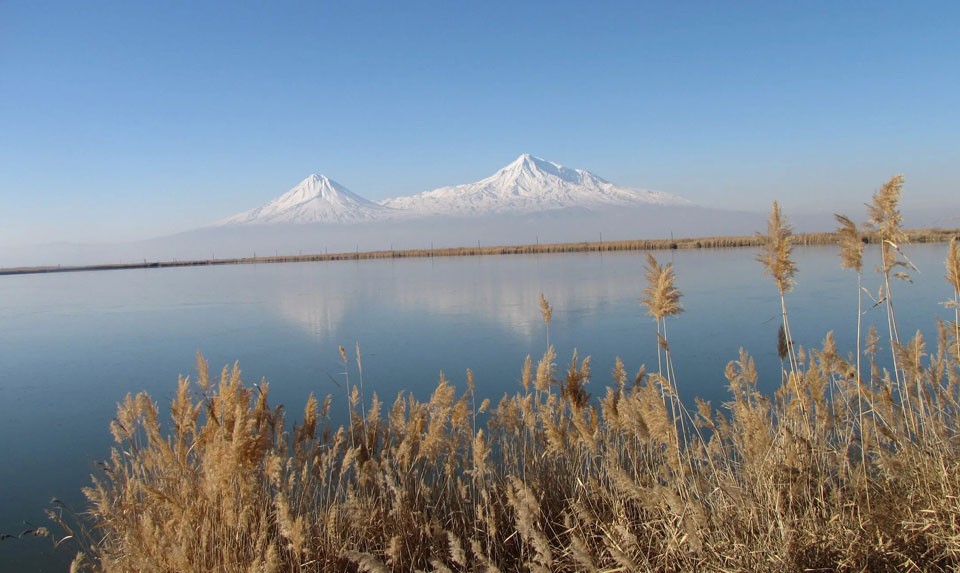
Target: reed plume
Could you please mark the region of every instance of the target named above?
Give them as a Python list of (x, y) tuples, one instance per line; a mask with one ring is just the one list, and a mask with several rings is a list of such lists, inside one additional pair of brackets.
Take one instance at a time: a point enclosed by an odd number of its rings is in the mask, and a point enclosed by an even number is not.
[[(665, 319), (669, 316), (676, 316), (683, 312), (680, 302), (681, 292), (675, 285), (675, 275), (671, 263), (661, 266), (655, 257), (648, 253), (646, 254), (647, 263), (645, 273), (647, 285), (643, 292), (641, 303), (647, 307), (647, 314), (655, 319), (657, 325), (658, 347), (658, 363), (660, 375), (664, 375), (661, 359), (661, 348), (669, 355), (669, 346), (667, 340)], [(669, 370), (667, 375), (669, 379)]]
[(539, 302), (541, 315), (543, 320), (545, 324), (549, 324), (551, 320), (552, 316), (552, 309), (548, 302), (543, 293), (541, 293)]
[(647, 286), (643, 292), (642, 303), (648, 308), (647, 313), (658, 321), (668, 316), (676, 316), (683, 311), (680, 301), (681, 293), (675, 285), (675, 274), (671, 263), (661, 266), (655, 258), (648, 253), (646, 257), (647, 261), (646, 274)]
[(757, 237), (761, 242), (761, 249), (756, 258), (763, 264), (765, 273), (773, 277), (779, 291), (781, 295), (791, 290), (795, 282), (796, 266), (792, 259), (793, 239), (793, 231), (791, 226), (787, 223), (777, 202), (775, 200), (767, 224), (767, 235), (757, 233)]
[(872, 202), (867, 205), (869, 219), (867, 223), (867, 228), (877, 233), (881, 241), (882, 259), (882, 269), (884, 273), (889, 273), (897, 264), (897, 252), (901, 243), (906, 241), (907, 237), (902, 228), (902, 218), (899, 210), (899, 206), (904, 180), (904, 175), (894, 175), (879, 189), (873, 194)]
[(840, 249), (841, 265), (845, 268), (851, 269), (859, 273), (862, 271), (864, 244), (863, 236), (856, 224), (849, 218), (840, 214), (835, 214), (835, 218), (840, 225), (837, 231)]
[(546, 344), (549, 349), (550, 346), (550, 326), (553, 310), (543, 293), (540, 293), (539, 305), (541, 316), (546, 328)]

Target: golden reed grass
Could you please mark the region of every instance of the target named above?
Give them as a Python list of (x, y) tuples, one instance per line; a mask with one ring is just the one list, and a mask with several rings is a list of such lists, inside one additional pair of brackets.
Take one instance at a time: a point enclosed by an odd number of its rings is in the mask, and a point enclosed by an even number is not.
[[(167, 421), (147, 394), (125, 397), (111, 426), (117, 446), (86, 494), (91, 502), (80, 526), (54, 513), (80, 550), (72, 571), (305, 571), (432, 572), (719, 571), (955, 571), (960, 565), (960, 333), (957, 325), (939, 320), (936, 340), (929, 344), (920, 334), (903, 344), (887, 339), (898, 360), (899, 385), (877, 356), (884, 343), (872, 328), (855, 358), (841, 356), (830, 333), (819, 348), (793, 350), (796, 360), (772, 396), (761, 393), (755, 361), (743, 349), (724, 371), (731, 398), (719, 408), (697, 399), (695, 411), (684, 408), (669, 368), (630, 377), (618, 358), (611, 384), (590, 397), (591, 364), (574, 354), (567, 368), (559, 368), (551, 345), (537, 364), (527, 358), (517, 393), (476, 405), (473, 375), (462, 395), (443, 377), (425, 403), (402, 391), (389, 405), (375, 395), (363, 409), (356, 384), (347, 383), (348, 424), (330, 427), (330, 400), (308, 399), (301, 421), (289, 427), (282, 408), (269, 406), (267, 384), (245, 385), (235, 365), (213, 378), (199, 355), (196, 380), (181, 379)], [(665, 336), (666, 320), (681, 310), (671, 267), (649, 258), (644, 302)], [(776, 206), (770, 233), (758, 242), (782, 293), (796, 273), (787, 249), (767, 241), (790, 235)], [(845, 266), (860, 270), (860, 231), (841, 219)], [(948, 248), (946, 266), (955, 301), (960, 294), (960, 257), (955, 239)], [(543, 296), (540, 307), (547, 326), (553, 311)], [(353, 369), (342, 350), (346, 376)]]

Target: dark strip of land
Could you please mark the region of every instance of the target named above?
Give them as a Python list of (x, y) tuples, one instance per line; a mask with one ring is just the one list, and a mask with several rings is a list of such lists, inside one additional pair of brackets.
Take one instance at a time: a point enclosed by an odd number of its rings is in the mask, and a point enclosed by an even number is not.
[[(51, 266), (0, 268), (0, 275), (158, 268), (242, 264), (256, 264), (403, 258), (442, 257), (585, 252), (643, 251), (650, 250), (755, 247), (762, 245), (766, 237), (755, 235), (672, 239), (657, 239), (500, 246), (367, 251), (281, 256), (273, 256), (177, 261), (165, 261), (67, 266)], [(960, 239), (960, 229), (931, 228), (905, 231), (910, 243), (923, 243), (946, 242), (954, 238)], [(794, 245), (830, 245), (837, 244), (839, 237), (836, 233), (803, 233), (794, 236)], [(862, 236), (865, 243), (874, 243), (878, 240), (874, 234), (867, 233)]]

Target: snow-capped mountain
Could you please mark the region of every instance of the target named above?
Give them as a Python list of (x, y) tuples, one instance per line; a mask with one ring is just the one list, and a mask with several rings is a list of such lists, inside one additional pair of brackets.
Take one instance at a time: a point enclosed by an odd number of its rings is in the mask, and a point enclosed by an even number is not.
[(312, 174), (281, 196), (257, 208), (237, 214), (219, 222), (218, 225), (295, 223), (355, 223), (375, 220), (389, 215), (390, 209), (353, 193), (341, 185), (322, 175)]
[(690, 201), (668, 193), (621, 187), (581, 169), (572, 169), (525, 153), (492, 175), (477, 182), (446, 187), (413, 195), (373, 202), (353, 193), (325, 176), (312, 174), (282, 196), (259, 207), (230, 217), (219, 222), (219, 226), (290, 223), (353, 223), (438, 216), (469, 217), (475, 216), (551, 212), (574, 209), (590, 211), (611, 207), (669, 206), (673, 207), (694, 206)]
[(410, 196), (385, 200), (380, 204), (394, 209), (426, 214), (466, 216), (505, 213), (526, 213), (571, 208), (591, 209), (600, 207), (657, 205), (666, 206), (693, 206), (688, 200), (667, 193), (618, 186), (581, 169), (573, 169), (524, 153), (510, 164), (488, 177), (477, 182), (440, 188)]

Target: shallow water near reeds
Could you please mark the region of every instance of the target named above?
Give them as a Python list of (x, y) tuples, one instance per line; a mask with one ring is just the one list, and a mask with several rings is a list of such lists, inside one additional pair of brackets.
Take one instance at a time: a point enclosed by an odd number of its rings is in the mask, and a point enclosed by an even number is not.
[[(37, 526), (51, 526), (43, 511), (55, 496), (76, 510), (83, 507), (82, 487), (89, 486), (95, 460), (107, 458), (111, 444), (108, 425), (122, 396), (147, 389), (165, 413), (179, 375), (192, 375), (197, 351), (204, 353), (213, 372), (238, 361), (248, 384), (267, 379), (272, 404), (285, 404), (289, 419), (297, 419), (309, 393), (334, 395), (333, 422), (342, 422), (346, 408), (344, 367), (337, 346), (344, 345), (351, 360), (350, 383), (361, 381), (354, 362), (357, 342), (363, 355), (363, 387), (367, 402), (374, 392), (390, 403), (401, 390), (427, 400), (441, 373), (464, 391), (467, 367), (474, 372), (478, 397), (496, 399), (518, 388), (523, 360), (529, 353), (536, 360), (546, 348), (548, 333), (537, 306), (542, 291), (554, 309), (548, 335), (562, 370), (576, 348), (580, 357), (591, 356), (593, 377), (587, 391), (601, 396), (618, 355), (632, 374), (643, 364), (656, 371), (656, 329), (639, 302), (644, 285), (644, 253), (591, 253), (489, 257), (435, 258), (136, 270), (0, 277), (0, 532), (14, 535)], [(742, 346), (757, 359), (761, 389), (769, 391), (780, 384), (780, 362), (776, 351), (780, 309), (778, 291), (755, 260), (755, 249), (657, 251), (658, 260), (674, 264), (685, 313), (667, 322), (680, 393), (685, 402), (698, 395), (718, 405), (727, 399), (724, 368)], [(841, 355), (855, 349), (857, 275), (840, 267), (835, 247), (797, 248), (798, 284), (786, 299), (797, 344), (818, 347), (828, 331), (834, 330)], [(893, 291), (902, 338), (922, 329), (933, 346), (936, 316), (953, 317), (940, 303), (952, 295), (942, 273), (946, 245), (911, 245), (906, 252), (921, 272), (912, 272), (913, 284), (897, 281)], [(64, 570), (72, 554), (53, 551), (50, 538), (0, 541), (0, 571)], [(884, 339), (885, 313), (864, 295), (865, 324), (876, 323)], [(863, 284), (875, 293), (881, 277), (866, 271)], [(867, 269), (878, 263), (877, 251), (867, 249)], [(888, 347), (881, 343), (880, 357), (889, 356)]]

